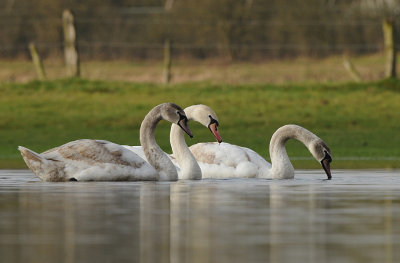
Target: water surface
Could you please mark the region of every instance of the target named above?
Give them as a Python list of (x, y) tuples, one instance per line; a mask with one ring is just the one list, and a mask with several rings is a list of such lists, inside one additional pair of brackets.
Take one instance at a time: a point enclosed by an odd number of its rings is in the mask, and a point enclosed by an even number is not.
[(297, 171), (295, 180), (240, 179), (167, 182), (85, 182), (51, 183), (41, 182), (29, 171), (13, 171), (1, 170), (0, 175), (0, 262), (219, 262), (364, 262), (400, 262), (400, 171), (334, 171), (332, 181), (326, 181), (323, 171)]

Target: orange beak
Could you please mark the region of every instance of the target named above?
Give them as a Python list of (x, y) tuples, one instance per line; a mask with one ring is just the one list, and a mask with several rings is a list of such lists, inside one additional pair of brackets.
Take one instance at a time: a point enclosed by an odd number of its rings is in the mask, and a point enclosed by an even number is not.
[(223, 142), (222, 141), (222, 139), (218, 131), (218, 127), (217, 123), (212, 123), (208, 126), (210, 130), (218, 142), (219, 143)]

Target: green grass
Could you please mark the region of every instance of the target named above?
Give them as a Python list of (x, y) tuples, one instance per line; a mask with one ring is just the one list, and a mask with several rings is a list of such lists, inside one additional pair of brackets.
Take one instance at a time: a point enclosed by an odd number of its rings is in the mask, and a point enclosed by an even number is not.
[[(331, 148), (334, 160), (332, 168), (400, 168), (400, 81), (389, 80), (359, 84), (349, 83), (335, 84), (237, 85), (201, 83), (179, 84), (168, 86), (153, 84), (138, 84), (119, 82), (90, 81), (81, 79), (71, 79), (42, 82), (31, 82), (24, 84), (0, 83), (0, 168), (26, 168), (16, 146), (21, 145), (40, 152), (76, 139), (87, 138), (106, 139), (120, 144), (139, 145), (139, 127), (144, 116), (154, 106), (163, 102), (174, 102), (183, 107), (200, 103), (210, 105), (217, 113), (220, 120), (220, 131), (224, 141), (252, 148), (263, 156), (268, 156), (268, 144), (271, 136), (276, 129), (285, 124), (294, 123), (303, 126), (320, 136)], [(211, 133), (205, 128), (196, 123), (190, 123), (195, 138), (187, 140), (189, 144), (205, 141), (214, 141)], [(156, 134), (158, 142), (164, 150), (170, 151), (169, 140), (169, 123), (160, 122)], [(287, 143), (287, 149), (290, 156), (297, 157), (312, 157), (301, 143), (292, 140)], [(319, 164), (315, 161), (294, 159), (294, 168), (318, 168)], [(342, 160), (346, 157), (362, 157), (368, 160)], [(381, 157), (391, 157), (387, 161)]]

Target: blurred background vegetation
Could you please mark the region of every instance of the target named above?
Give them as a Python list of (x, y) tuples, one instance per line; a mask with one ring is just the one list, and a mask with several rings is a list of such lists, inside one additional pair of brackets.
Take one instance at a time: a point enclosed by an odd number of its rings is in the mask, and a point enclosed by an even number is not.
[(248, 0), (211, 0), (193, 1), (171, 0), (87, 0), (2, 0), (0, 6), (0, 58), (29, 58), (28, 43), (34, 41), (42, 58), (62, 57), (63, 40), (61, 16), (64, 9), (70, 9), (75, 15), (78, 39), (78, 46), (82, 60), (101, 59), (139, 59), (162, 58), (165, 38), (173, 42), (173, 53), (175, 57), (193, 58), (200, 59), (219, 58), (236, 61), (278, 58), (291, 58), (301, 56), (324, 57), (330, 55), (347, 53), (357, 55), (375, 53), (383, 49), (382, 22), (383, 18), (393, 18), (396, 22), (400, 22), (400, 0), (270, 0), (266, 1)]
[[(252, 148), (265, 157), (270, 136), (280, 126), (289, 123), (298, 123), (319, 135), (332, 147), (336, 168), (400, 168), (399, 115), (400, 81), (385, 74), (385, 65), (389, 60), (384, 51), (383, 21), (394, 21), (396, 38), (400, 38), (400, 0), (205, 0), (199, 1), (177, 0), (2, 0), (0, 7), (0, 168), (26, 168), (16, 146), (21, 145), (40, 151), (77, 139), (86, 138), (104, 139), (123, 144), (138, 145), (138, 129), (145, 113), (160, 102), (173, 101), (184, 107), (200, 103), (209, 105), (219, 114), (224, 141)], [(71, 10), (75, 17), (77, 44), (80, 56), (80, 78), (66, 78), (64, 59), (64, 38), (62, 15), (65, 9)], [(290, 141), (288, 151), (298, 167), (317, 168), (319, 164), (312, 160), (302, 144)], [(38, 82), (28, 48), (30, 42), (35, 43), (38, 53), (43, 60), (47, 78)], [(165, 43), (171, 43), (172, 81), (167, 85), (163, 84), (164, 59)], [(161, 124), (158, 129), (159, 143), (166, 151), (170, 151), (168, 137), (169, 125)], [(190, 142), (211, 141), (209, 131), (192, 125), (197, 138)], [(356, 80), (343, 65), (344, 61), (353, 64), (361, 78)]]

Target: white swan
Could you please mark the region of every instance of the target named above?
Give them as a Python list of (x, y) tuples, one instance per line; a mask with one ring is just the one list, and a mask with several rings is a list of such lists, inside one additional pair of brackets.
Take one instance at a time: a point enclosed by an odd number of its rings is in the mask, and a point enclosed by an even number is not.
[(285, 125), (277, 130), (273, 135), (271, 139), (269, 148), (272, 165), (251, 149), (226, 143), (217, 144), (213, 143), (199, 143), (189, 147), (201, 168), (203, 178), (232, 178), (237, 177), (258, 178), (290, 179), (294, 178), (294, 169), (286, 152), (285, 145), (286, 141), (292, 138), (296, 139), (303, 143), (309, 150), (315, 159), (320, 162), (328, 178), (331, 179), (330, 164), (332, 160), (330, 150), (326, 144), (318, 137), (306, 129), (297, 125)]
[[(186, 143), (184, 133), (177, 124), (172, 124), (170, 134), (170, 142), (173, 154), (170, 156), (171, 160), (176, 166), (179, 179), (188, 179), (193, 180), (202, 178), (201, 170), (196, 160), (190, 151)], [(190, 106), (184, 109), (186, 115), (189, 121), (191, 120), (199, 122), (204, 126), (208, 127), (219, 143), (223, 140), (219, 134), (218, 129), (219, 124), (217, 115), (211, 108), (205, 105), (200, 104)], [(123, 146), (125, 147), (143, 158), (145, 158), (143, 150), (141, 146)]]
[(43, 181), (122, 181), (131, 180), (135, 181), (140, 180), (177, 180), (177, 172), (173, 164), (156, 143), (154, 136), (155, 129), (158, 122), (163, 119), (176, 123), (191, 136), (192, 135), (187, 125), (187, 119), (183, 110), (178, 106), (172, 103), (164, 103), (153, 108), (145, 117), (141, 125), (140, 132), (140, 140), (149, 163), (144, 160), (134, 153), (126, 149), (122, 146), (108, 141), (84, 139), (70, 142), (61, 146), (54, 148), (39, 154), (21, 146), (18, 147), (28, 167)]

